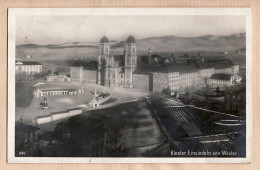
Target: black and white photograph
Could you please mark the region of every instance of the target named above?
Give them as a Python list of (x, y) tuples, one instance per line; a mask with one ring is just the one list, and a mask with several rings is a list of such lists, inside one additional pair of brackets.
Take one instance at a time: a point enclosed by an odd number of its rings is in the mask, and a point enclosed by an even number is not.
[(8, 162), (15, 163), (196, 163), (242, 163), (251, 161), (251, 124), (252, 110), (251, 67), (252, 63), (251, 10), (247, 8), (192, 8), (188, 9), (184, 8), (87, 8), (73, 9), (10, 8), (8, 12)]

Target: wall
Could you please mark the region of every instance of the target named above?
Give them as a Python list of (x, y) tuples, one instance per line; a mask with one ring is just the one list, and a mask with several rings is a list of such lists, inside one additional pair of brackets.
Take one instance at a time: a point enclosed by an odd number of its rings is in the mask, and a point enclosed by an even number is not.
[(77, 115), (82, 113), (82, 110), (73, 110), (71, 111), (58, 114), (53, 114), (52, 117), (52, 121), (53, 121), (69, 117)]
[(219, 86), (220, 87), (227, 87), (231, 85), (231, 81), (229, 80), (221, 80), (213, 79), (209, 79), (208, 84), (215, 87)]
[(157, 91), (160, 92), (164, 89), (169, 87), (169, 84), (168, 73), (164, 73), (154, 72), (153, 75), (153, 91)]
[(207, 82), (205, 81), (208, 79), (215, 73), (215, 69), (214, 68), (210, 68), (208, 69), (203, 69), (199, 71), (199, 78), (198, 82), (199, 80), (198, 84), (203, 85), (201, 86), (206, 85)]
[(149, 75), (145, 74), (133, 74), (133, 88), (147, 90), (149, 90)]
[(235, 74), (239, 73), (239, 65), (234, 65), (233, 68), (233, 73)]
[(97, 82), (97, 77), (98, 75), (97, 70), (87, 70), (83, 69), (83, 78), (82, 82), (89, 84), (96, 84)]
[(36, 118), (36, 122), (37, 124), (41, 124), (48, 123), (52, 121), (52, 116), (47, 116), (49, 117)]
[(169, 78), (169, 87), (171, 91), (175, 91), (179, 89), (180, 85), (180, 81), (179, 76), (180, 76), (179, 72), (172, 72), (174, 73), (170, 73), (168, 74)]
[(183, 88), (195, 86), (198, 84), (199, 80), (199, 76), (198, 72), (190, 72), (192, 73), (187, 73), (181, 74), (179, 75), (180, 89)]
[(111, 71), (109, 71), (110, 77), (110, 87), (118, 87), (119, 85), (119, 68), (112, 68), (108, 69)]
[(36, 120), (35, 120), (38, 125), (51, 122), (57, 120), (73, 116), (77, 115), (82, 113), (82, 110), (80, 109), (76, 110), (65, 111), (57, 114), (52, 114), (51, 112), (49, 116), (36, 118)]
[(216, 69), (215, 68), (215, 73), (227, 73), (232, 74), (233, 72), (233, 70), (230, 66), (230, 68)]
[(80, 73), (79, 75), (80, 71), (80, 67), (72, 67), (71, 65), (70, 70), (70, 74), (72, 83), (73, 82), (80, 82)]
[(124, 79), (125, 77), (125, 83), (124, 87), (129, 88), (131, 88), (132, 82), (132, 72), (130, 68), (125, 68), (125, 74)]

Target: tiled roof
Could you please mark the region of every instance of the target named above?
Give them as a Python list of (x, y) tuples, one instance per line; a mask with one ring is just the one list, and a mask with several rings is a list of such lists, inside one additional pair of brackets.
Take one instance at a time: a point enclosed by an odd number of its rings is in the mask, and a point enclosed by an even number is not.
[(232, 74), (218, 73), (216, 73), (212, 75), (211, 78), (211, 79), (222, 80), (230, 80), (230, 79), (232, 75)]
[(181, 74), (194, 72), (198, 72), (198, 71), (193, 64), (175, 64), (171, 63), (170, 65), (161, 65), (157, 66), (155, 65), (149, 66), (148, 64), (141, 62), (143, 61), (138, 60), (137, 62), (137, 66), (135, 72), (134, 70), (134, 74), (150, 74), (154, 72), (168, 73), (173, 72), (179, 72)]
[[(168, 64), (168, 63), (164, 61), (169, 60), (169, 63), (172, 63), (172, 59), (166, 56), (162, 56), (161, 54), (152, 54), (151, 57), (151, 65), (157, 65)], [(149, 56), (145, 55), (147, 56), (141, 56), (141, 60), (146, 64), (149, 64)]]
[(179, 72), (181, 74), (187, 73), (198, 72), (198, 71), (192, 64), (186, 65), (188, 64), (173, 64), (175, 65), (167, 66), (169, 67), (165, 66), (155, 67), (153, 70), (153, 72), (160, 72), (164, 73)]
[(97, 70), (97, 68), (98, 62), (96, 61), (79, 61), (74, 63), (70, 66), (75, 67), (83, 67), (83, 69), (88, 70)]

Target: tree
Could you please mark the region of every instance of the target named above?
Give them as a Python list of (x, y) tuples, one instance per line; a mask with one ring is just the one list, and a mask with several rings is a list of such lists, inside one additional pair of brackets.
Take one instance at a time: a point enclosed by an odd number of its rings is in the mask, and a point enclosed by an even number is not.
[(55, 69), (57, 70), (54, 71), (54, 74), (59, 75), (64, 73), (65, 71), (63, 68), (59, 67)]
[(165, 88), (162, 90), (162, 94), (163, 93), (167, 95), (171, 95), (171, 91), (169, 87)]
[(187, 98), (190, 96), (190, 92), (188, 91), (187, 92), (186, 90), (185, 95)]
[(172, 58), (172, 62), (175, 63), (176, 61), (174, 54), (174, 53), (171, 54)]
[(216, 93), (220, 93), (220, 89), (218, 85), (215, 91)]

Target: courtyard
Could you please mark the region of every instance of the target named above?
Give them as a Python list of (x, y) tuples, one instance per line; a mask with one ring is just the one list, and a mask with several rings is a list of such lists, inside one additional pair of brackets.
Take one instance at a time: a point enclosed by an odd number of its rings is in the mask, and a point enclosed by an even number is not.
[[(17, 90), (16, 103), (17, 101), (15, 117), (16, 121), (20, 119), (28, 121), (33, 121), (38, 116), (42, 116), (50, 114), (52, 112), (57, 112), (66, 110), (69, 108), (85, 106), (81, 108), (86, 111), (91, 110), (87, 107), (87, 103), (93, 99), (93, 94), (95, 90), (99, 93), (110, 93), (111, 97), (116, 99), (114, 102), (103, 105), (96, 109), (102, 109), (120, 104), (121, 103), (129, 102), (137, 100), (141, 97), (149, 95), (149, 92), (140, 90), (132, 89), (125, 89), (115, 88), (115, 89), (98, 85), (84, 84), (79, 83), (61, 82), (54, 82), (50, 83), (48, 82), (44, 83), (32, 82), (21, 82), (18, 87), (17, 85), (16, 92)], [(55, 89), (70, 88), (79, 89), (83, 88), (84, 93), (82, 94), (73, 95), (69, 96), (70, 95), (48, 96), (46, 97), (48, 101), (49, 107), (46, 109), (41, 109), (40, 104), (44, 98), (42, 97), (36, 98), (38, 97), (33, 97), (33, 92), (38, 89)]]

